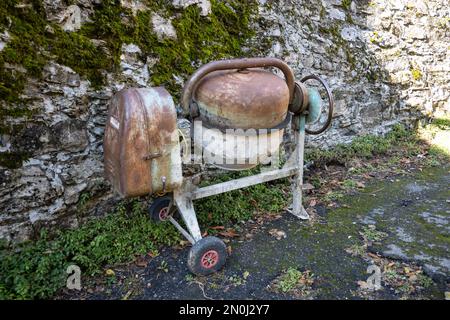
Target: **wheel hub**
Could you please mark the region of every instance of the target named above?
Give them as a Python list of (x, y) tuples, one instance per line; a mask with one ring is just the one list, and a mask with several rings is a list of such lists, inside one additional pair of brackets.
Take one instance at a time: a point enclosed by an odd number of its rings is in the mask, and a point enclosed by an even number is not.
[(217, 263), (219, 259), (219, 255), (217, 251), (213, 250), (209, 250), (203, 255), (201, 259), (201, 266), (208, 269), (214, 267)]
[(161, 221), (167, 220), (169, 215), (169, 208), (167, 207), (163, 208), (162, 208), (159, 213), (159, 217)]

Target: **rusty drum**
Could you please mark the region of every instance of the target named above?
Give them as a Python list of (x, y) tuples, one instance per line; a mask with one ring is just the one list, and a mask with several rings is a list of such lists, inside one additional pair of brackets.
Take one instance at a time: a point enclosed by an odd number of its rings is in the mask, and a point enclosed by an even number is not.
[(177, 130), (176, 111), (172, 98), (163, 87), (156, 88), (135, 88), (122, 90), (115, 95), (110, 102), (108, 119), (106, 124), (104, 140), (104, 159), (106, 176), (118, 193), (124, 197), (134, 197), (153, 193), (170, 191), (180, 186), (182, 182), (182, 177), (179, 138)]
[(215, 71), (209, 74), (200, 81), (195, 92), (194, 99), (197, 103), (200, 116), (200, 119), (212, 127), (253, 129), (267, 128), (271, 128), (280, 124), (286, 117), (288, 111), (289, 99), (289, 90), (285, 80), (270, 72), (260, 69), (246, 69), (240, 70)]
[[(282, 61), (274, 58), (248, 58), (217, 61), (206, 64), (196, 71), (187, 82), (184, 88), (182, 98), (182, 105), (195, 120), (200, 120), (202, 128), (202, 146), (206, 161), (228, 170), (241, 170), (253, 167), (276, 154), (282, 141), (284, 129), (290, 121), (289, 106), (294, 96), (294, 77), (291, 68)], [(284, 79), (269, 71), (261, 69), (265, 67), (276, 67), (284, 73)]]

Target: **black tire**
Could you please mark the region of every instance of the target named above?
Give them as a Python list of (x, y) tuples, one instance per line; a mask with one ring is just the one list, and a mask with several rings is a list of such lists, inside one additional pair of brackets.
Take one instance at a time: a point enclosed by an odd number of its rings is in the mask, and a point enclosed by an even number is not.
[(214, 273), (220, 270), (224, 265), (226, 261), (227, 257), (227, 251), (226, 246), (223, 241), (216, 237), (208, 236), (195, 243), (190, 250), (188, 257), (188, 267), (191, 272), (197, 275), (204, 276)]
[(168, 220), (170, 214), (169, 210), (169, 206), (172, 199), (170, 196), (164, 196), (162, 197), (156, 198), (150, 206), (148, 210), (149, 210), (149, 214), (152, 220), (156, 222), (160, 222), (167, 221), (167, 218)]

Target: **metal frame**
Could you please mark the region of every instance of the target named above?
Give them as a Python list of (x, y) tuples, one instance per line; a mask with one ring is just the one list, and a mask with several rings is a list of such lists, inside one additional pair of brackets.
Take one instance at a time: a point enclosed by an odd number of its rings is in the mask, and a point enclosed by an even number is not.
[(194, 208), (193, 200), (199, 199), (254, 185), (287, 177), (293, 177), (292, 188), (293, 201), (292, 208), (287, 210), (300, 219), (309, 219), (309, 215), (302, 205), (303, 170), (304, 158), (305, 126), (306, 119), (304, 114), (300, 116), (296, 115), (292, 118), (292, 126), (294, 130), (294, 137), (295, 149), (291, 156), (281, 169), (268, 171), (255, 175), (241, 178), (200, 188), (193, 184), (192, 179), (185, 179), (181, 188), (174, 190), (173, 197), (174, 202), (186, 226), (187, 230), (182, 227), (172, 216), (169, 220), (183, 235), (187, 240), (193, 244), (202, 239), (202, 236)]

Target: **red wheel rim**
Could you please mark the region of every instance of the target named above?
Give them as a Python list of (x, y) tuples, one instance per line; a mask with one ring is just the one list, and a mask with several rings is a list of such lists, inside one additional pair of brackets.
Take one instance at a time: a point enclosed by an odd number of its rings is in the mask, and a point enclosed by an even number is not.
[(203, 255), (201, 259), (201, 266), (207, 269), (214, 267), (218, 262), (219, 260), (219, 255), (217, 251), (213, 250), (210, 250), (203, 254)]
[(164, 208), (162, 208), (159, 213), (159, 219), (163, 221), (166, 220), (167, 220), (168, 216), (168, 209), (170, 208), (166, 207)]

